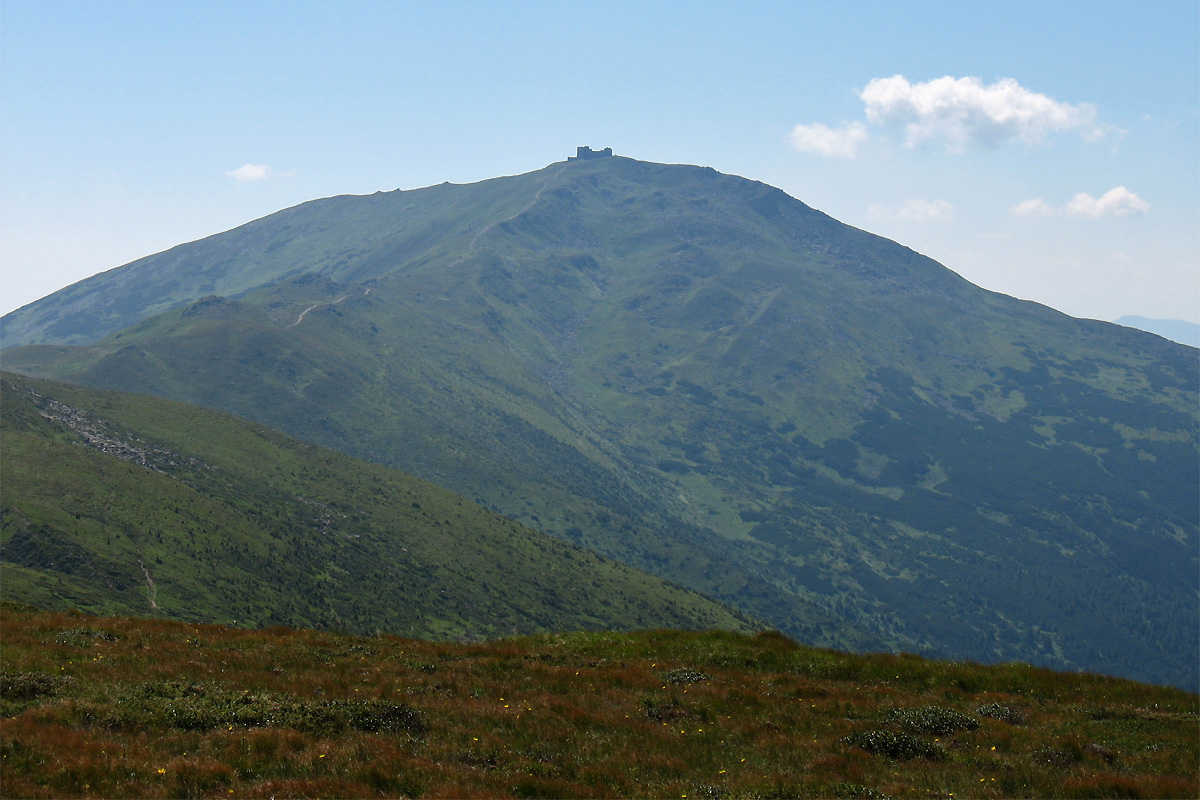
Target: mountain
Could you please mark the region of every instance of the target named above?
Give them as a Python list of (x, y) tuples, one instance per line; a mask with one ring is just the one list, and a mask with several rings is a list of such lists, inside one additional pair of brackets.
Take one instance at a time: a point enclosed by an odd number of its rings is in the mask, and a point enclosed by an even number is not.
[(1117, 324), (1142, 330), (1157, 334), (1172, 341), (1200, 349), (1200, 325), (1182, 320), (1174, 319), (1154, 319), (1133, 315), (1126, 315), (1115, 321)]
[(0, 570), (5, 598), (51, 607), (252, 626), (281, 625), (336, 628), (365, 634), (381, 630), (428, 638), (479, 638), (523, 632), (660, 627), (750, 629), (752, 623), (707, 599), (502, 518), (425, 481), (302, 442), (229, 415), (158, 399), (63, 385), (0, 373), (3, 501), (0, 505)]
[(138, 391), (221, 409), (341, 451), (421, 476), (533, 527), (700, 591), (810, 643), (858, 650), (882, 648), (981, 661), (1021, 660), (1196, 687), (1200, 582), (1198, 363), (1193, 350), (1119, 325), (1071, 318), (1045, 307), (983, 290), (908, 248), (843, 224), (764, 184), (702, 168), (611, 157), (563, 164), (486, 182), (315, 201), (87, 280), (4, 317), (6, 369), (98, 387)]

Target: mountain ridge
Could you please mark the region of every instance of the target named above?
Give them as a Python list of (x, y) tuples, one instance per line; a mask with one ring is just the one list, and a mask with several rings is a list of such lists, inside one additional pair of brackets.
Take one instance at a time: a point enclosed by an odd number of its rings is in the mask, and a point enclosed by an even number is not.
[(1177, 343), (1200, 349), (1200, 324), (1177, 319), (1154, 319), (1136, 315), (1127, 315), (1113, 321), (1117, 324), (1150, 332)]

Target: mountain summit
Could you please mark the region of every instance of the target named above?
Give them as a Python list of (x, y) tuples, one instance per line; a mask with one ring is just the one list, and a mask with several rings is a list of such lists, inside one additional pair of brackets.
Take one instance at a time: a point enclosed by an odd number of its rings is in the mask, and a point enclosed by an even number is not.
[(700, 167), (649, 163), (613, 156), (555, 163), (535, 172), (476, 183), (316, 200), (93, 277), (4, 317), (8, 369), (104, 388), (125, 389), (215, 407), (435, 482), (525, 523), (706, 593), (812, 644), (909, 650), (956, 659), (1029, 661), (1196, 687), (1199, 557), (1196, 351), (1139, 331), (1081, 319), (978, 288), (941, 265), (895, 243), (845, 225), (768, 185)]

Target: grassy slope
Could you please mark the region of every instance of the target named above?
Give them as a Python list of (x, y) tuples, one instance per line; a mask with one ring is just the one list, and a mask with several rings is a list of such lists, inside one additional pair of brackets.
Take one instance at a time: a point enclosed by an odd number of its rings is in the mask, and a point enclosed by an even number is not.
[[(506, 348), (446, 319), (443, 307), (422, 303), (397, 315), (398, 298), (421, 297), (423, 284), (395, 286), (380, 281), (354, 291), (322, 279), (301, 278), (257, 294), (257, 301), (208, 300), (152, 319), (93, 348), (104, 359), (89, 371), (106, 387), (139, 385), (140, 390), (230, 412), (297, 436), (418, 474), (523, 522), (682, 584), (812, 639), (820, 629), (837, 630), (837, 643), (850, 647), (880, 646), (880, 641), (852, 622), (839, 623), (835, 614), (785, 594), (737, 559), (731, 544), (712, 532), (661, 513), (654, 493), (627, 476), (630, 461), (588, 432), (592, 417), (583, 409), (563, 409), (561, 398)], [(350, 294), (337, 306), (320, 305), (298, 326), (291, 325), (307, 307)], [(6, 352), (5, 364), (18, 368), (30, 347)]]
[(48, 606), (255, 626), (269, 624), (342, 628), (358, 632), (381, 630), (417, 637), (481, 637), (563, 629), (628, 629), (648, 626), (745, 628), (749, 623), (709, 600), (506, 520), (450, 492), (393, 470), (367, 464), (216, 412), (147, 397), (83, 389), (4, 374), (3, 379), (3, 487), (3, 596)]
[(480, 644), (436, 644), (390, 637), (355, 638), (311, 631), (248, 631), (179, 623), (52, 613), (6, 605), (1, 612), (6, 646), (0, 656), (0, 726), (5, 796), (31, 797), (806, 797), (1157, 798), (1197, 796), (1198, 696), (1116, 679), (1056, 673), (1017, 664), (994, 666), (926, 661), (912, 656), (855, 656), (803, 647), (774, 634), (652, 632), (554, 634)]
[[(906, 248), (839, 224), (770, 187), (707, 170), (613, 158), (472, 185), (331, 201), (299, 207), (308, 227), (264, 226), (257, 249), (247, 240), (239, 262), (250, 275), (286, 250), (295, 268), (322, 272), (152, 318), (87, 350), (6, 350), (6, 365), (112, 388), (131, 388), (218, 407), (318, 442), (431, 479), (520, 521), (700, 589), (808, 641), (848, 647), (894, 647), (990, 660), (1026, 659), (1196, 686), (1197, 562), (1196, 353), (1118, 326), (1070, 319), (1047, 308), (984, 292)], [(197, 251), (186, 274), (207, 270), (208, 252)]]
[[(474, 184), (471, 204), (461, 204), (460, 187), (446, 184), (408, 191), (380, 192), (367, 197), (341, 196), (307, 202), (224, 232), (152, 255), (76, 283), (0, 319), (0, 339), (5, 347), (35, 344), (89, 344), (160, 313), (211, 295), (233, 296), (312, 271), (340, 280), (364, 280), (415, 254), (425, 261), (472, 237), (483, 224), (480, 219), (502, 219), (515, 214), (546, 177), (538, 172)], [(543, 170), (547, 175), (561, 164)]]

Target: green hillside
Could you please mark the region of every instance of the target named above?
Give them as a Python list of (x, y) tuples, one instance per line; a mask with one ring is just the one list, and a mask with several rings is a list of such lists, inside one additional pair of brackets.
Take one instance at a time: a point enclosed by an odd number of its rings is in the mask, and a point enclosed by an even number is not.
[[(229, 411), (314, 442), (419, 475), (523, 523), (704, 592), (807, 642), (850, 649), (895, 649), (986, 661), (1018, 660), (1200, 686), (1195, 632), (1200, 626), (1200, 401), (1197, 351), (1117, 325), (1073, 319), (1044, 307), (985, 291), (905, 247), (848, 227), (769, 186), (707, 169), (606, 158), (475, 184), (316, 201), (81, 283), (4, 318), (4, 331), (6, 368), (96, 386), (145, 392)], [(145, 297), (134, 304), (127, 289), (134, 277)]]
[(43, 606), (249, 626), (280, 625), (332, 628), (361, 633), (383, 631), (415, 637), (472, 639), (544, 631), (659, 627), (751, 629), (751, 622), (704, 598), (504, 519), (425, 481), (296, 440), (228, 415), (158, 399), (51, 383), (5, 374), (0, 379), (3, 406), (0, 469), (0, 579), (4, 598)]
[(1018, 664), (995, 666), (927, 661), (913, 656), (856, 656), (797, 645), (776, 633), (668, 632), (550, 634), (476, 644), (420, 642), (390, 636), (358, 637), (277, 628), (252, 631), (170, 622), (49, 613), (6, 605), (0, 611), (6, 645), (0, 653), (0, 739), (5, 797), (579, 798), (590, 797), (685, 798), (1195, 798), (1200, 744), (1197, 694), (1092, 675), (1062, 674)]

